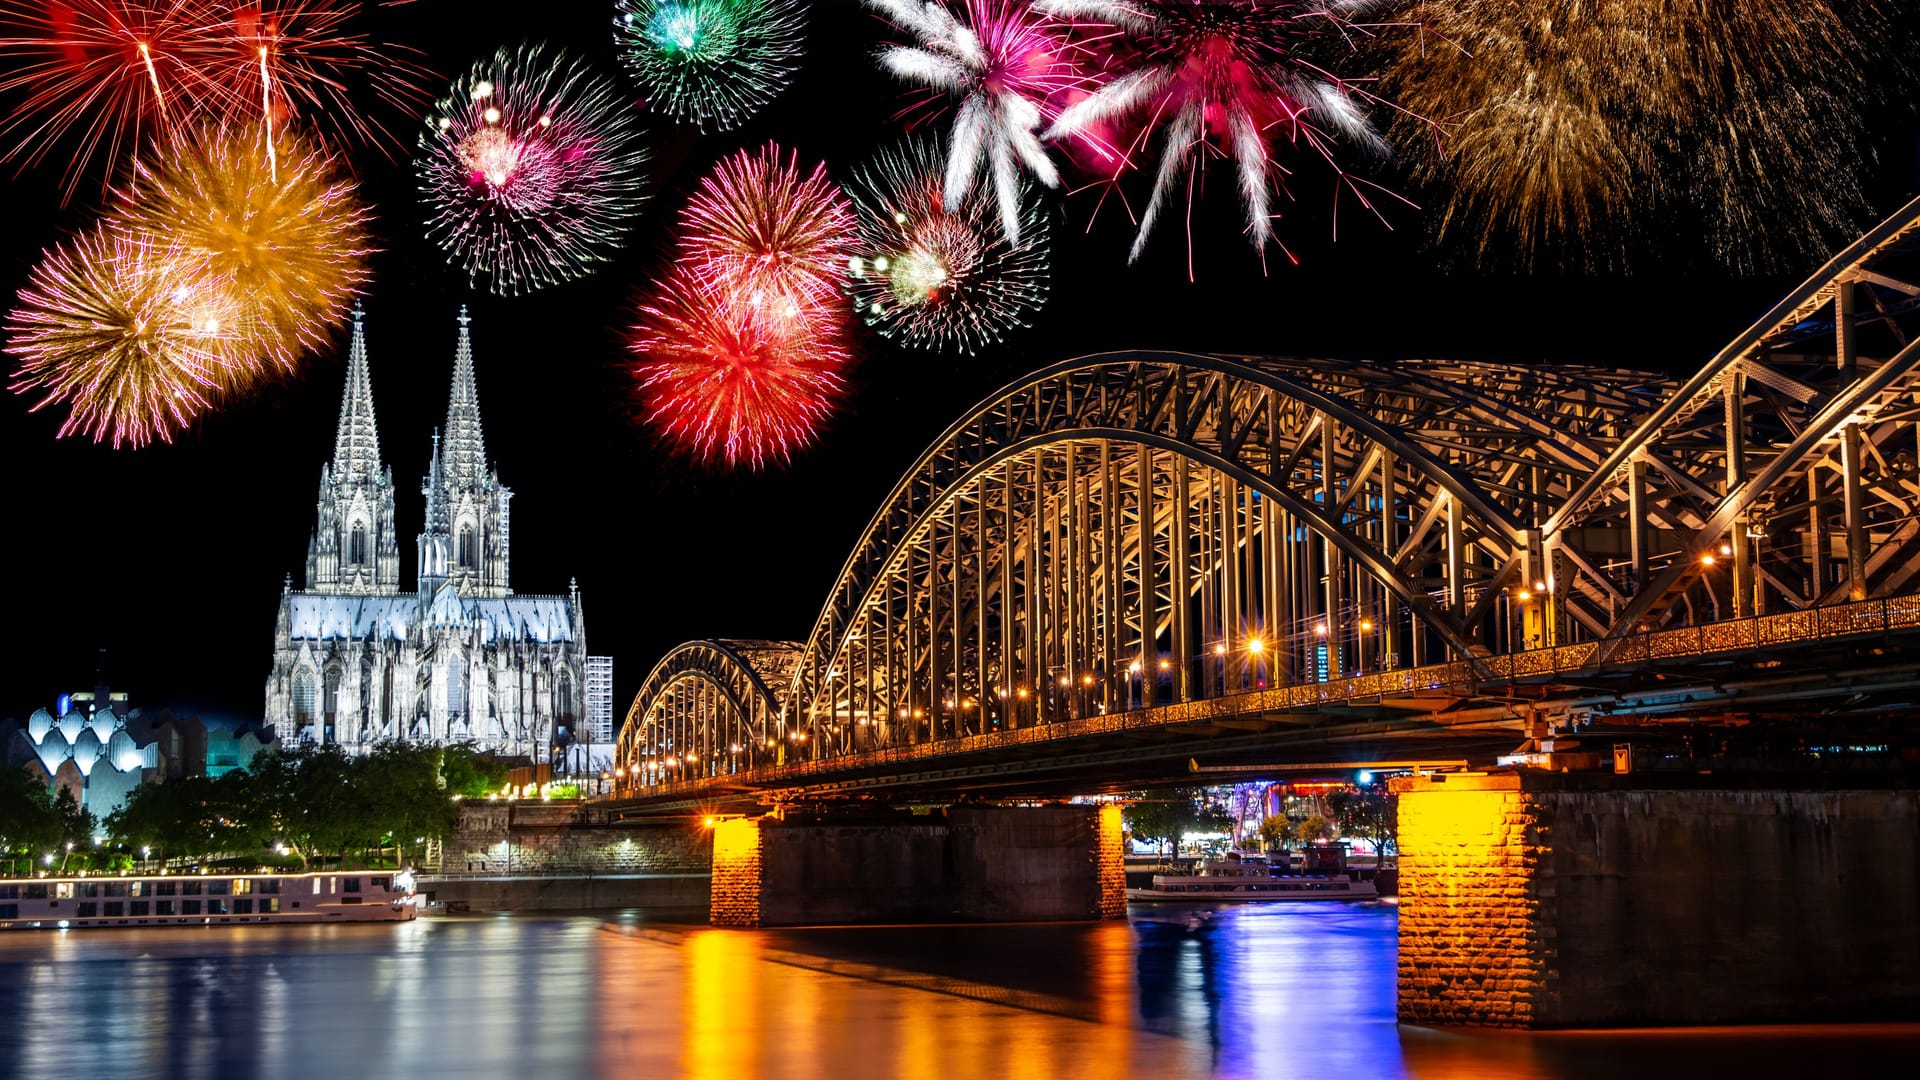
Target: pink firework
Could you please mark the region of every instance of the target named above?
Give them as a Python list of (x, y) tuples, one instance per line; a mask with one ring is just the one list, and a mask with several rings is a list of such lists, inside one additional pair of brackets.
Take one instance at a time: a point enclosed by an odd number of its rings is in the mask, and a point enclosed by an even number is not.
[(757, 152), (740, 151), (721, 161), (681, 212), (681, 265), (716, 293), (730, 294), (782, 317), (796, 317), (842, 293), (856, 226), (851, 204), (819, 164), (803, 177), (795, 155), (770, 143)]
[(915, 39), (915, 45), (891, 45), (881, 51), (881, 64), (903, 81), (927, 89), (929, 100), (952, 99), (954, 113), (944, 178), (944, 199), (958, 206), (984, 173), (1000, 210), (1000, 224), (1010, 243), (1020, 243), (1021, 172), (1029, 172), (1046, 187), (1058, 187), (1059, 174), (1041, 144), (1037, 129), (1054, 115), (1056, 101), (1085, 80), (1065, 33), (1066, 26), (1053, 13), (1100, 20), (1117, 20), (1131, 15), (1124, 4), (1100, 0), (866, 0), (869, 5)]
[(695, 276), (683, 268), (669, 276), (654, 300), (644, 306), (631, 348), (640, 358), (634, 369), (644, 416), (666, 439), (702, 460), (758, 468), (776, 460), (784, 461), (814, 441), (823, 422), (846, 390), (843, 369), (848, 359), (843, 316), (832, 296), (814, 296), (798, 311), (781, 313), (710, 277)]
[(231, 281), (211, 270), (207, 259), (175, 243), (136, 237), (102, 228), (50, 251), (34, 271), (7, 320), (8, 350), (20, 363), (10, 387), (15, 393), (41, 395), (32, 410), (66, 403), (70, 410), (58, 433), (139, 447), (156, 438), (166, 441), (220, 396), (248, 336)]
[(97, 154), (113, 159), (144, 136), (190, 119), (218, 89), (206, 77), (197, 58), (207, 6), (202, 0), (0, 0), (0, 93), (11, 99), (0, 137), (10, 142), (4, 155), (34, 166), (71, 136), (78, 144), (65, 166), (63, 195), (70, 197), (81, 173)]
[(1369, 206), (1368, 196), (1335, 160), (1338, 143), (1354, 143), (1375, 154), (1387, 149), (1365, 114), (1373, 98), (1305, 57), (1303, 47), (1354, 28), (1351, 17), (1379, 5), (1363, 0), (1336, 5), (1290, 0), (1167, 0), (1128, 24), (1113, 53), (1112, 76), (1093, 93), (1063, 110), (1045, 136), (1051, 140), (1133, 123), (1127, 153), (1141, 151), (1157, 132), (1161, 144), (1154, 183), (1130, 256), (1137, 260), (1176, 187), (1185, 179), (1191, 195), (1197, 169), (1196, 153), (1227, 158), (1235, 162), (1249, 237), (1260, 251), (1274, 241), (1271, 206), (1274, 190), (1287, 173), (1279, 158), (1288, 151), (1323, 160)]

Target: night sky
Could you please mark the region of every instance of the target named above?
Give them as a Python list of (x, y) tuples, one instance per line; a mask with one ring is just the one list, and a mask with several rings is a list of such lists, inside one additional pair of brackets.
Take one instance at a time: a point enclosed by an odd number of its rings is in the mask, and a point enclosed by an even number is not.
[[(623, 341), (637, 295), (670, 259), (672, 217), (716, 158), (775, 138), (841, 177), (897, 131), (902, 92), (871, 61), (888, 28), (847, 0), (814, 3), (808, 55), (798, 81), (739, 131), (705, 136), (651, 116), (652, 196), (622, 259), (587, 279), (507, 300), (473, 288), (423, 239), (410, 166), (414, 124), (390, 117), (402, 148), (390, 162), (362, 149), (353, 155), (382, 240), (365, 320), (383, 456), (394, 472), (404, 585), (411, 587), (431, 433), (444, 419), (459, 305), (469, 305), (487, 447), (514, 496), (511, 586), (519, 593), (558, 593), (579, 579), (591, 652), (614, 656), (619, 714), (651, 666), (675, 642), (709, 636), (804, 638), (851, 545), (901, 473), (949, 423), (994, 389), (1033, 369), (1080, 354), (1120, 348), (1226, 350), (1353, 359), (1409, 357), (1595, 363), (1678, 372), (1695, 367), (1828, 254), (1812, 251), (1778, 276), (1734, 279), (1715, 269), (1683, 227), (1661, 229), (1635, 255), (1632, 275), (1470, 270), (1431, 245), (1419, 210), (1391, 209), (1387, 226), (1343, 202), (1337, 244), (1331, 238), (1332, 187), (1306, 164), (1277, 228), (1302, 265), (1270, 252), (1267, 274), (1244, 239), (1229, 168), (1216, 168), (1192, 220), (1196, 282), (1189, 282), (1179, 219), (1162, 229), (1140, 266), (1126, 266), (1130, 224), (1111, 204), (1094, 222), (1092, 193), (1055, 201), (1053, 294), (1032, 326), (989, 354), (968, 358), (902, 350), (862, 330), (852, 395), (815, 446), (786, 467), (732, 474), (694, 466), (651, 439), (632, 408)], [(132, 452), (54, 436), (61, 416), (4, 394), (0, 561), (12, 578), (0, 716), (19, 716), (91, 681), (103, 648), (108, 681), (139, 705), (257, 718), (271, 659), (271, 630), (283, 576), (301, 587), (320, 467), (331, 455), (346, 356), (344, 325), (333, 348), (309, 360), (298, 376), (212, 414), (175, 441)], [(490, 8), (441, 0), (380, 11), (371, 24), (381, 37), (421, 47), (443, 81), (500, 46), (541, 38), (579, 50), (632, 92), (613, 52), (610, 2)], [(12, 297), (45, 245), (92, 222), (97, 185), (60, 209), (54, 173), (4, 178), (9, 219), (0, 244), (0, 292)], [(1914, 117), (1887, 108), (1870, 190), (1880, 214), (1898, 207), (1917, 190)], [(1419, 199), (1389, 163), (1367, 174)]]

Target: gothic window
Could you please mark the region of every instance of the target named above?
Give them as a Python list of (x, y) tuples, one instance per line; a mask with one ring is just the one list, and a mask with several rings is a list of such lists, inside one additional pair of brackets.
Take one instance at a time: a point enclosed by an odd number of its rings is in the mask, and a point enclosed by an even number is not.
[(315, 682), (312, 673), (303, 668), (294, 676), (292, 708), (296, 730), (313, 722), (315, 714), (316, 694)]
[(458, 671), (452, 671), (449, 675), (447, 690), (447, 708), (449, 717), (463, 715), (466, 707), (466, 681)]
[(571, 733), (574, 728), (574, 713), (573, 698), (570, 679), (564, 670), (556, 675), (554, 686), (554, 700), (553, 704), (556, 727), (564, 727)]
[(366, 529), (363, 523), (356, 522), (352, 527), (349, 544), (349, 563), (356, 566), (363, 565), (367, 562), (366, 540)]
[(474, 531), (472, 526), (468, 524), (463, 524), (460, 529), (458, 543), (458, 566), (465, 568), (470, 568), (476, 565), (476, 549)]
[(338, 701), (341, 678), (341, 670), (337, 667), (329, 667), (325, 672), (322, 702), (322, 712), (328, 725), (333, 725), (338, 711)]

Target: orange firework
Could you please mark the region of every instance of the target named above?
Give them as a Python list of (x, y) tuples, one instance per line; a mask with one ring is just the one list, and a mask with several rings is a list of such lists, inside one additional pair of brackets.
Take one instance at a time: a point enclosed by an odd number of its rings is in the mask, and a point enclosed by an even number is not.
[(207, 260), (176, 243), (165, 243), (97, 230), (51, 250), (35, 269), (7, 321), (8, 351), (20, 362), (10, 387), (15, 393), (41, 395), (32, 410), (63, 404), (70, 408), (59, 435), (84, 434), (96, 442), (142, 446), (156, 438), (167, 441), (218, 397), (237, 344), (247, 336), (228, 281), (210, 268)]
[[(231, 280), (254, 333), (248, 354), (256, 374), (270, 365), (288, 369), (296, 356), (325, 342), (330, 325), (343, 320), (353, 297), (369, 280), (365, 261), (372, 248), (366, 213), (351, 181), (336, 173), (329, 158), (283, 130), (264, 140), (257, 129), (206, 127), (159, 144), (153, 158), (140, 164), (125, 198), (112, 214), (111, 227), (124, 232), (168, 238), (205, 257), (215, 273)], [(262, 152), (263, 143), (274, 148), (271, 156)]]

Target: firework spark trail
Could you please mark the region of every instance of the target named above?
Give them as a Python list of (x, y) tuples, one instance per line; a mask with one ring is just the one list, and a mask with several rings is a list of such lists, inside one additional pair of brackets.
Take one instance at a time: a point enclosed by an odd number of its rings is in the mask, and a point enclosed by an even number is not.
[(615, 37), (629, 71), (651, 96), (650, 107), (679, 121), (724, 131), (737, 126), (765, 106), (788, 84), (797, 68), (805, 43), (805, 10), (797, 0), (620, 0), (614, 17)]
[(583, 276), (617, 252), (644, 201), (640, 182), (646, 158), (630, 108), (609, 81), (576, 58), (541, 45), (505, 50), (475, 65), (436, 107), (421, 138), (416, 171), (428, 215), (427, 232), (454, 263), (501, 295), (514, 295)]
[(722, 160), (702, 182), (681, 215), (681, 259), (693, 276), (779, 313), (796, 314), (842, 292), (856, 224), (852, 206), (819, 165), (803, 177), (795, 154), (770, 143), (756, 152), (740, 151)]
[(832, 296), (815, 297), (799, 312), (783, 314), (683, 267), (668, 277), (653, 300), (644, 306), (630, 349), (640, 358), (633, 367), (643, 414), (665, 439), (703, 461), (755, 468), (786, 459), (815, 440), (821, 426), (847, 388), (842, 370), (849, 359), (840, 322), (843, 318)]
[(108, 227), (132, 237), (166, 238), (206, 258), (214, 272), (231, 282), (241, 306), (248, 314), (250, 367), (235, 367), (235, 378), (291, 368), (297, 354), (321, 346), (368, 280), (367, 257), (373, 251), (368, 212), (329, 156), (284, 130), (270, 137), (272, 167), (256, 152), (257, 140), (250, 130), (217, 128), (209, 125), (164, 141), (137, 168), (134, 182), (110, 212)]
[(858, 219), (858, 252), (850, 261), (850, 289), (857, 314), (880, 333), (923, 348), (971, 353), (1001, 339), (1043, 305), (1047, 292), (1048, 240), (1046, 222), (1034, 190), (1022, 184), (1020, 243), (1010, 242), (997, 222), (998, 206), (976, 191), (952, 209), (944, 197), (942, 150), (932, 138), (917, 136), (857, 172), (852, 188)]
[[(1044, 137), (1053, 141), (1135, 120), (1139, 124), (1129, 149), (1139, 149), (1160, 128), (1160, 156), (1151, 193), (1129, 255), (1137, 261), (1183, 174), (1188, 178), (1189, 211), (1202, 154), (1217, 154), (1234, 162), (1250, 240), (1262, 255), (1275, 238), (1271, 202), (1274, 185), (1287, 173), (1275, 154), (1282, 142), (1323, 160), (1348, 187), (1355, 184), (1336, 160), (1333, 132), (1370, 153), (1385, 153), (1385, 144), (1369, 125), (1352, 84), (1330, 74), (1307, 57), (1306, 50), (1322, 38), (1336, 37), (1356, 27), (1352, 20), (1378, 5), (1368, 0), (1335, 5), (1285, 0), (1169, 0), (1115, 22), (1125, 31), (1113, 47), (1113, 75), (1094, 92), (1062, 110)], [(1075, 4), (1060, 0), (1063, 11)]]
[(1615, 265), (1632, 242), (1671, 216), (1696, 232), (1701, 214), (1718, 258), (1738, 270), (1766, 269), (1853, 232), (1868, 206), (1856, 178), (1871, 154), (1866, 128), (1872, 105), (1912, 67), (1892, 41), (1892, 5), (1881, 0), (1756, 0), (1733, 5), (1703, 0), (1627, 0), (1601, 5), (1564, 0), (1422, 1), (1409, 6), (1404, 18), (1418, 30), (1402, 34), (1383, 74), (1383, 93), (1450, 128), (1444, 140), (1404, 119), (1393, 128), (1419, 179), (1439, 189), (1438, 238), (1462, 235), (1483, 262), (1517, 247), (1523, 258)]
[(14, 393), (40, 395), (32, 411), (63, 404), (69, 408), (58, 435), (83, 434), (97, 442), (140, 447), (155, 439), (168, 441), (220, 396), (235, 349), (246, 337), (230, 282), (210, 268), (207, 260), (179, 244), (97, 230), (47, 252), (7, 318), (7, 350), (20, 364), (9, 387)]
[[(944, 197), (955, 206), (982, 180), (994, 188), (1002, 228), (1011, 242), (1019, 243), (1022, 170), (1050, 188), (1059, 186), (1059, 173), (1040, 142), (1038, 127), (1055, 114), (1056, 102), (1085, 82), (1076, 53), (1065, 36), (1066, 26), (1045, 10), (1048, 5), (1015, 0), (866, 0), (867, 4), (917, 41), (915, 45), (889, 45), (879, 54), (882, 65), (900, 80), (956, 101), (944, 181)], [(1074, 0), (1062, 6), (1087, 19), (1126, 20), (1134, 14), (1125, 4)]]

